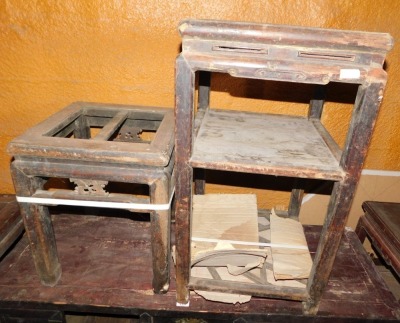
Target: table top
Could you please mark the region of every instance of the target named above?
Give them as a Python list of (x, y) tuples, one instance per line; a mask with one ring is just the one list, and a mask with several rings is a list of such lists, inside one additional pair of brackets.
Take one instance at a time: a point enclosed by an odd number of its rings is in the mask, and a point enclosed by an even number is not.
[[(153, 295), (151, 281), (150, 225), (146, 215), (104, 209), (104, 214), (90, 215), (79, 212), (75, 214), (65, 214), (55, 209), (59, 214), (53, 213), (52, 217), (62, 270), (62, 276), (56, 287), (46, 287), (41, 285), (35, 271), (26, 235), (22, 238), (14, 248), (0, 261), (0, 309), (13, 308), (20, 308), (21, 304), (26, 308), (55, 309), (66, 311), (127, 315), (139, 315), (146, 312), (152, 316), (183, 318), (188, 317), (214, 321), (231, 320), (241, 317), (247, 320), (269, 320), (306, 322), (315, 320), (313, 316), (303, 316), (301, 302), (265, 299), (253, 297), (249, 303), (233, 305), (210, 302), (192, 293), (189, 307), (176, 307), (175, 295), (175, 283), (173, 277), (169, 292), (164, 295)], [(331, 277), (322, 298), (317, 316), (320, 321), (350, 322), (354, 320), (396, 321), (396, 315), (400, 315), (399, 305), (377, 272), (354, 232), (347, 230), (344, 234)], [(306, 226), (305, 231), (310, 250), (314, 255), (320, 234), (321, 226)]]
[[(106, 163), (131, 165), (168, 166), (172, 155), (174, 144), (174, 114), (173, 109), (153, 107), (85, 102), (75, 102), (54, 114), (38, 124), (28, 129), (21, 135), (11, 141), (8, 146), (8, 153), (16, 159), (29, 158), (34, 160), (51, 159), (66, 161), (84, 161), (94, 163)], [(141, 140), (142, 131), (147, 133), (151, 140)], [(126, 140), (126, 136), (136, 138), (135, 140)]]
[(367, 201), (362, 204), (363, 209), (366, 213), (366, 216), (370, 216), (385, 234), (395, 247), (400, 250), (400, 203), (386, 202)]

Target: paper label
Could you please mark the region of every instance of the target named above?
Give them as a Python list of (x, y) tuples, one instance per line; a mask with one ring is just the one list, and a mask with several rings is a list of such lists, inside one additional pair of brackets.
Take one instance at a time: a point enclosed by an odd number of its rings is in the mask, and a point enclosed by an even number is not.
[(361, 73), (359, 69), (341, 69), (339, 78), (342, 79), (359, 79), (361, 75)]

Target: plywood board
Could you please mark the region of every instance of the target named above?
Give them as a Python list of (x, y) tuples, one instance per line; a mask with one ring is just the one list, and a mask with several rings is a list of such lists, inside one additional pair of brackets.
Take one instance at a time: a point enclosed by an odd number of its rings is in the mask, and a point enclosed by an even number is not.
[[(272, 260), (270, 247), (260, 247), (263, 248), (267, 254), (267, 258), (262, 258), (262, 262), (250, 264), (245, 267), (235, 267), (229, 265), (225, 267), (201, 267), (195, 266), (191, 268), (191, 277), (222, 280), (228, 284), (234, 282), (252, 284), (270, 285), (286, 287), (293, 287), (306, 289), (306, 284), (307, 280), (296, 280), (292, 279), (288, 280), (276, 280), (274, 276)], [(195, 290), (195, 292), (208, 300), (224, 303), (230, 303), (234, 304), (239, 303), (244, 303), (250, 301), (251, 296), (247, 295), (210, 291)], [(261, 242), (270, 243), (270, 222), (265, 216), (258, 216), (259, 232), (259, 238)]]
[[(257, 258), (265, 256), (265, 251), (261, 250), (257, 245), (259, 243), (257, 215), (257, 203), (255, 194), (207, 194), (193, 196), (193, 207), (192, 230), (191, 255), (192, 265), (213, 266), (226, 266), (227, 264), (239, 266), (245, 266), (250, 262), (254, 262)], [(234, 244), (235, 240), (245, 244)]]
[[(271, 226), (272, 259), (274, 275), (276, 280), (285, 279), (299, 279), (308, 278), (312, 267), (312, 260), (308, 248), (304, 233), (303, 227), (300, 222), (289, 218), (278, 217), (272, 209), (270, 218)], [(284, 248), (278, 246), (280, 246), (287, 246)]]

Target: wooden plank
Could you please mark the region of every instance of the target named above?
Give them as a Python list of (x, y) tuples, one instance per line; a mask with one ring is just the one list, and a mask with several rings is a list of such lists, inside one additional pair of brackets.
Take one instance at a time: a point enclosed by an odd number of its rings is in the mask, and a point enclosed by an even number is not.
[(76, 128), (76, 127), (75, 123), (79, 118), (79, 117), (73, 121), (76, 121), (74, 122), (72, 122), (64, 127), (64, 128), (57, 132), (51, 135), (53, 137), (57, 137), (64, 138), (68, 136), (72, 133), (75, 132)]
[(13, 194), (0, 194), (0, 210), (10, 202), (14, 202), (15, 200), (15, 195)]
[(304, 190), (305, 189), (301, 188), (300, 189), (302, 182), (300, 179), (296, 179), (294, 184), (295, 188), (292, 189), (288, 210), (288, 217), (296, 220), (299, 221), (299, 217), (300, 209), (301, 207), (304, 194)]
[(0, 195), (0, 259), (21, 234), (24, 229), (23, 221), (20, 212), (18, 204), (15, 199), (15, 196), (11, 195)]
[(74, 123), (75, 127), (74, 132), (74, 138), (77, 139), (89, 139), (91, 136), (90, 128), (88, 122), (87, 117), (83, 115), (80, 116), (80, 117), (76, 119)]
[(1, 202), (2, 206), (0, 210), (0, 238), (2, 237), (3, 233), (9, 230), (10, 230), (10, 228), (20, 217), (19, 207), (14, 197), (14, 201), (11, 201), (6, 203), (2, 203)]
[(226, 281), (202, 278), (192, 277), (190, 279), (189, 285), (192, 289), (206, 291), (221, 292), (233, 294), (250, 295), (261, 297), (266, 297), (274, 299), (284, 299), (301, 301), (305, 301), (308, 297), (306, 288), (284, 287), (280, 286), (256, 284), (239, 282), (237, 281), (228, 283)]
[(315, 119), (310, 119), (310, 121), (319, 133), (321, 137), (329, 148), (331, 152), (338, 162), (340, 159), (342, 155), (342, 151), (339, 146), (335, 141), (333, 138), (319, 120)]
[(104, 126), (101, 130), (93, 139), (94, 140), (107, 140), (116, 132), (118, 128), (125, 120), (128, 113), (127, 111), (119, 111), (114, 117), (111, 121)]
[[(199, 76), (198, 95), (198, 104), (196, 113), (194, 121), (194, 136), (197, 136), (198, 131), (202, 122), (205, 112), (209, 108), (210, 94), (211, 77), (211, 73), (207, 72), (200, 72)], [(194, 174), (195, 182), (195, 186), (194, 188), (195, 194), (205, 194), (205, 170), (201, 169), (196, 169)]]
[[(182, 22), (179, 27), (180, 34), (185, 39), (195, 38), (204, 39), (226, 40), (232, 42), (248, 42), (255, 43), (254, 47), (257, 47), (257, 42), (263, 44), (275, 44), (279, 43), (280, 46), (288, 45), (292, 46), (321, 47), (329, 48), (333, 51), (343, 49), (362, 51), (383, 52), (390, 50), (393, 45), (393, 39), (389, 34), (385, 33), (340, 30), (304, 27), (254, 23), (210, 20), (197, 20), (189, 19)], [(191, 48), (182, 48), (185, 50), (191, 50)]]
[(282, 218), (277, 216), (273, 210), (270, 216), (271, 236), (271, 241), (273, 244), (297, 247), (305, 247), (306, 249), (271, 247), (273, 269), (275, 280), (286, 279), (304, 279), (308, 278), (312, 267), (312, 262), (305, 238), (302, 225), (296, 220), (289, 218)]
[(314, 95), (312, 100), (310, 101), (309, 110), (309, 118), (316, 119), (320, 120), (322, 115), (324, 103), (325, 103), (326, 93), (326, 86), (317, 85), (314, 91)]
[(322, 139), (318, 132), (306, 118), (245, 112), (220, 110), (209, 110), (205, 116), (194, 145), (193, 153), (190, 161), (191, 165), (197, 167), (236, 171), (255, 172), (270, 174), (291, 175), (304, 177), (334, 179), (341, 179), (343, 174), (338, 162)]
[(175, 209), (176, 241), (180, 241), (176, 244), (176, 270), (177, 292), (177, 302), (181, 304), (188, 304), (189, 300), (189, 290), (187, 286), (189, 281), (190, 273), (190, 216), (192, 205), (192, 193), (193, 171), (188, 162), (190, 156), (192, 151), (192, 141), (193, 137), (192, 128), (194, 122), (193, 109), (188, 107), (192, 107), (194, 103), (194, 91), (195, 75), (183, 57), (179, 56), (176, 62), (176, 82), (175, 87), (176, 93), (175, 100), (176, 104), (175, 115), (175, 172), (176, 176), (175, 185), (175, 197), (176, 205)]
[[(239, 266), (246, 266), (250, 258), (252, 263), (260, 258), (260, 254), (266, 254), (256, 246), (242, 245), (233, 244), (228, 242), (233, 240), (242, 242), (259, 243), (257, 204), (256, 196), (252, 194), (207, 194), (203, 195), (193, 195), (192, 229), (191, 254), (191, 263), (197, 263), (201, 260), (202, 266), (223, 266), (228, 264)], [(236, 253), (232, 249), (243, 251), (253, 251), (257, 254), (252, 258), (250, 253), (243, 259), (241, 253)], [(219, 242), (208, 242), (203, 240), (211, 239)], [(223, 254), (223, 252), (231, 252), (228, 254)]]
[[(123, 164), (129, 163), (150, 166), (166, 166), (169, 164), (174, 145), (174, 135), (173, 120), (174, 114), (172, 109), (144, 107), (143, 106), (141, 112), (139, 107), (119, 105), (120, 112), (133, 113), (141, 113), (150, 119), (158, 118), (160, 113), (164, 116), (161, 122), (154, 138), (150, 144), (146, 143), (116, 142), (112, 142), (112, 149), (110, 149), (110, 142), (99, 140), (85, 140), (70, 138), (50, 137), (55, 133), (63, 129), (65, 125), (70, 123), (80, 116), (84, 116), (85, 110), (91, 107), (96, 107), (101, 111), (102, 104), (78, 103), (67, 107), (50, 117), (41, 123), (29, 129), (23, 134), (12, 141), (8, 147), (8, 152), (15, 157), (22, 156), (29, 156), (33, 158), (59, 159), (84, 161), (93, 162), (107, 162)], [(118, 112), (117, 108), (111, 109), (107, 104), (104, 113), (108, 112), (111, 116), (115, 116)]]

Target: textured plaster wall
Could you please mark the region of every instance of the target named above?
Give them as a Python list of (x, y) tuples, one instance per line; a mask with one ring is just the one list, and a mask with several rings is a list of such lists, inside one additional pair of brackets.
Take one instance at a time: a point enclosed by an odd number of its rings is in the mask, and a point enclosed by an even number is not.
[[(400, 1), (394, 0), (282, 0), (260, 1), (238, 0), (201, 1), (185, 0), (167, 0), (127, 1), (121, 0), (47, 1), (2, 0), (0, 4), (0, 168), (0, 193), (13, 193), (13, 188), (9, 170), (10, 158), (5, 151), (7, 143), (13, 138), (73, 101), (90, 101), (139, 104), (174, 107), (174, 61), (180, 47), (180, 38), (177, 32), (178, 21), (187, 18), (222, 19), (370, 31), (390, 32), (395, 40), (395, 46), (388, 56), (386, 66), (390, 77), (365, 167), (373, 169), (400, 170), (400, 107), (399, 74)], [(252, 110), (305, 115), (307, 110), (307, 100), (312, 88), (271, 84), (267, 88), (254, 81), (235, 80), (217, 74), (213, 79), (215, 90), (212, 94), (212, 106)], [(339, 102), (328, 102), (323, 121), (339, 143), (343, 145), (347, 122), (351, 112), (347, 97), (354, 90), (339, 87)], [(261, 184), (255, 189), (246, 190), (258, 193), (262, 206), (283, 205), (287, 203), (288, 193), (276, 193), (267, 196)], [(208, 191), (246, 191), (234, 186), (208, 185)], [(284, 108), (278, 103), (287, 93), (295, 100)], [(250, 99), (239, 99), (240, 95), (248, 95)], [(242, 182), (240, 177), (233, 185)]]

